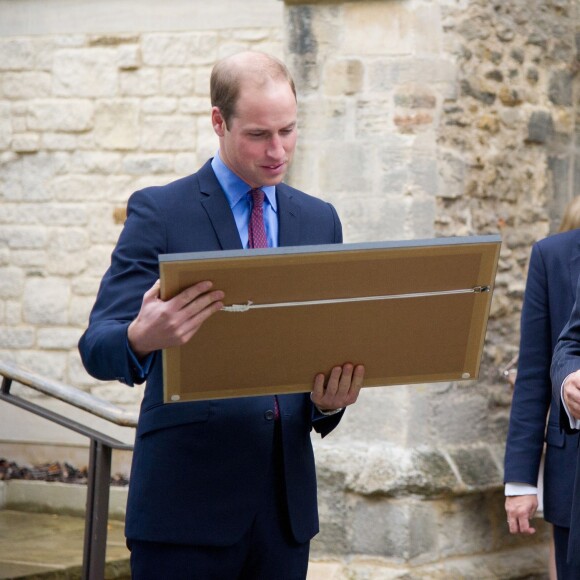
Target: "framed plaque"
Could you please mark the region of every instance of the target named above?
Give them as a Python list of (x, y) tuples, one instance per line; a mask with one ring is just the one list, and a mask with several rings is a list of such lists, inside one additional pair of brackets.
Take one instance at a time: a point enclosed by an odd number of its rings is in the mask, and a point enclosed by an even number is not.
[(225, 292), (225, 309), (213, 315), (186, 345), (163, 350), (165, 402), (311, 391), (315, 375), (347, 362), (365, 365), (365, 387), (475, 379), (478, 375), (501, 242), (498, 235), (373, 243), (290, 247), (160, 255), (161, 299), (168, 300), (187, 287), (206, 279)]

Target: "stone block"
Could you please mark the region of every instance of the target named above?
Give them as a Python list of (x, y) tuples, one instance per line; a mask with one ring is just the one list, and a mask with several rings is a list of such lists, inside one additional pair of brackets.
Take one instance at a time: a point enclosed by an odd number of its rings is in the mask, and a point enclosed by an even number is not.
[(36, 153), (40, 148), (40, 136), (36, 133), (15, 133), (12, 138), (11, 147), (12, 150), (17, 153)]
[(15, 225), (3, 228), (0, 234), (0, 238), (6, 245), (12, 249), (37, 249), (45, 247), (48, 239), (47, 232), (45, 228), (38, 226)]
[(88, 199), (95, 201), (101, 199), (105, 199), (105, 191), (100, 187), (102, 179), (91, 175), (82, 175), (71, 173), (70, 175), (64, 176), (59, 176), (53, 179), (50, 184), (50, 189), (53, 195), (54, 201), (67, 202), (84, 202)]
[(25, 275), (21, 268), (10, 266), (0, 267), (0, 299), (5, 300), (12, 298), (20, 298), (24, 287)]
[[(74, 172), (78, 174), (99, 174), (96, 178), (94, 175), (90, 176), (98, 181), (100, 176), (106, 176), (105, 179), (123, 178), (117, 174), (121, 172), (123, 154), (118, 152), (110, 151), (77, 151), (73, 158), (71, 159), (69, 173)], [(94, 192), (92, 192), (89, 198), (94, 199)], [(104, 187), (102, 183), (99, 183), (98, 188)]]
[(542, 144), (548, 142), (552, 135), (554, 130), (553, 120), (549, 111), (533, 111), (528, 122), (528, 130), (527, 141), (529, 142)]
[(368, 88), (372, 91), (389, 92), (402, 83), (415, 83), (419, 78), (422, 84), (430, 84), (445, 88), (447, 94), (450, 90), (445, 85), (456, 83), (457, 67), (453, 61), (441, 58), (427, 58), (395, 57), (390, 59), (382, 58), (373, 59), (366, 67), (368, 74)]
[(67, 281), (56, 277), (48, 278), (34, 277), (36, 278), (28, 278), (25, 283), (23, 297), (23, 317), (26, 322), (31, 324), (46, 325), (65, 325), (69, 323), (68, 311), (70, 298), (70, 286)]
[[(59, 381), (64, 381), (66, 372), (66, 368), (67, 354), (59, 351), (48, 351), (40, 350), (36, 349), (21, 349), (16, 352), (13, 360), (14, 364), (21, 366), (31, 371), (47, 378)], [(26, 389), (26, 394), (31, 393), (30, 389)]]
[(51, 92), (51, 75), (45, 72), (39, 71), (25, 71), (21, 72), (8, 72), (0, 75), (2, 96), (13, 99), (27, 99), (42, 98), (50, 96)]
[(33, 347), (35, 343), (35, 330), (31, 327), (20, 328), (3, 327), (0, 331), (0, 348), (9, 349), (14, 349), (19, 350)]
[(377, 444), (369, 446), (364, 467), (355, 483), (351, 486), (352, 490), (362, 495), (381, 495), (394, 497), (405, 496), (410, 493), (426, 497), (450, 493), (461, 487), (446, 457), (436, 449), (425, 446), (410, 448), (388, 444)]
[(183, 151), (193, 149), (196, 137), (196, 120), (188, 116), (170, 116), (160, 115), (158, 116), (147, 116), (144, 120), (142, 127), (142, 134), (141, 145), (145, 151)]
[[(173, 169), (175, 173), (182, 175), (188, 175), (192, 173), (197, 170), (201, 163), (196, 153), (180, 153), (175, 156), (174, 165)], [(217, 149), (217, 144), (214, 148), (214, 153)]]
[(343, 580), (344, 576), (344, 568), (342, 564), (337, 562), (315, 561), (310, 560), (309, 565), (307, 579), (310, 580)]
[(119, 92), (121, 96), (136, 97), (150, 97), (158, 95), (160, 91), (160, 74), (158, 69), (149, 67), (150, 68), (141, 68), (136, 70), (122, 71), (119, 74)]
[(412, 499), (395, 501), (379, 497), (365, 498), (351, 497), (350, 502), (350, 518), (351, 526), (349, 531), (351, 544), (350, 553), (391, 558), (401, 562), (421, 556), (425, 559), (434, 559), (433, 555), (437, 547), (437, 538), (435, 533), (437, 512), (433, 510), (431, 502), (418, 502)]
[(139, 46), (135, 44), (122, 44), (117, 47), (117, 58), (116, 62), (119, 69), (124, 70), (131, 70), (139, 68), (141, 65), (141, 54)]
[(100, 283), (101, 278), (93, 277), (81, 276), (83, 277), (76, 277), (72, 282), (71, 290), (74, 295), (83, 296), (95, 297), (97, 293)]
[(173, 169), (173, 156), (166, 154), (130, 154), (124, 157), (122, 167), (124, 172), (134, 175), (144, 175), (162, 173), (170, 173)]
[(29, 70), (34, 68), (36, 64), (37, 47), (32, 39), (28, 38), (2, 38), (0, 41), (0, 70), (13, 71)]
[(218, 35), (214, 32), (194, 32), (190, 33), (177, 33), (143, 34), (142, 39), (142, 55), (144, 64), (150, 66), (175, 66), (208, 65), (212, 64), (216, 61), (218, 46)]
[(200, 66), (195, 68), (194, 72), (195, 78), (196, 95), (201, 96), (209, 97), (210, 93), (210, 78), (212, 67), (208, 66)]
[(308, 98), (300, 100), (299, 109), (299, 125), (300, 139), (307, 141), (310, 139), (323, 140), (335, 140), (337, 135), (345, 135), (347, 130), (347, 109), (346, 100), (339, 98), (327, 98), (321, 99), (317, 97), (315, 98)]
[(54, 150), (63, 151), (74, 151), (77, 147), (77, 138), (75, 134), (58, 133), (43, 133), (41, 137), (41, 147), (49, 151)]
[(211, 112), (211, 105), (210, 100), (206, 97), (186, 97), (179, 100), (179, 112), (183, 114), (187, 114), (206, 115), (208, 124), (211, 126), (210, 116)]
[(493, 456), (487, 447), (477, 447), (473, 447), (450, 450), (450, 455), (454, 463), (463, 482), (469, 487), (483, 487), (502, 484), (502, 474), (498, 468)]
[(143, 113), (150, 114), (169, 114), (175, 112), (178, 106), (179, 100), (175, 98), (157, 97), (149, 97), (151, 98), (146, 98), (141, 101), (141, 109)]
[(47, 259), (47, 252), (44, 250), (13, 250), (11, 253), (11, 263), (15, 266), (23, 268), (31, 269), (35, 271), (41, 270), (45, 267)]
[(79, 49), (67, 49), (57, 50), (54, 55), (53, 78), (53, 91), (55, 95), (67, 97), (114, 97), (117, 92), (118, 81), (117, 52), (115, 48), (81, 48)]
[(386, 3), (364, 2), (345, 3), (344, 8), (344, 21), (348, 23), (343, 32), (344, 39), (342, 44), (349, 53), (370, 56), (381, 56), (408, 55), (412, 54), (414, 49), (413, 26), (413, 13), (409, 8), (407, 3), (401, 0)]
[(357, 100), (355, 112), (355, 132), (357, 138), (372, 138), (381, 137), (381, 143), (383, 139), (391, 140), (393, 127), (392, 118), (392, 109), (390, 99), (386, 98), (362, 98)]
[[(381, 195), (366, 193), (363, 188), (358, 188), (350, 193), (337, 193), (333, 199), (342, 222), (345, 241), (350, 242), (384, 241), (386, 239), (407, 239), (406, 225), (408, 210), (403, 198), (384, 191)], [(358, 196), (364, 194), (363, 198)]]
[(12, 326), (21, 326), (22, 322), (22, 305), (20, 300), (22, 296), (18, 295), (17, 300), (9, 300), (5, 301), (4, 318), (6, 324)]
[(133, 99), (115, 99), (117, 100), (99, 101), (95, 114), (95, 138), (99, 146), (106, 149), (127, 150), (138, 148), (139, 143), (140, 128), (139, 107), (138, 102)]
[[(0, 101), (0, 149), (5, 149), (9, 147), (12, 139), (12, 127), (13, 127), (11, 119), (11, 106), (8, 102)], [(25, 125), (21, 129), (21, 130), (25, 130)]]
[(195, 76), (193, 70), (190, 68), (167, 67), (162, 70), (161, 77), (161, 94), (169, 96), (192, 96), (195, 92)]
[(343, 59), (331, 61), (325, 65), (323, 75), (323, 85), (324, 93), (331, 96), (344, 95), (352, 95), (361, 91), (363, 87), (364, 75), (364, 66), (362, 61), (358, 59)]
[[(485, 493), (460, 497), (455, 497), (451, 500), (442, 500), (433, 503), (438, 512), (437, 523), (433, 526), (437, 530), (438, 540), (438, 549), (441, 556), (445, 558), (450, 558), (488, 552), (494, 549), (494, 523), (490, 513), (490, 499)], [(498, 505), (502, 508), (503, 502), (498, 500)]]
[(81, 132), (91, 129), (93, 125), (93, 118), (94, 110), (93, 105), (89, 100), (69, 99), (43, 99), (31, 101), (28, 105), (28, 110), (26, 118), (27, 128), (33, 131)]
[(37, 331), (37, 343), (39, 348), (49, 350), (67, 350), (76, 349), (78, 342), (82, 333), (80, 329), (65, 327), (61, 328), (39, 328)]
[(325, 145), (321, 145), (320, 169), (320, 185), (322, 190), (348, 192), (362, 202), (362, 198), (371, 191), (373, 170), (367, 149), (361, 144), (352, 142), (336, 142), (329, 147)]
[(573, 74), (568, 70), (556, 70), (550, 74), (548, 94), (550, 101), (556, 105), (567, 106), (572, 106), (573, 102)]
[(81, 226), (88, 223), (88, 218), (89, 208), (84, 204), (62, 203), (60, 204), (47, 206), (45, 211), (41, 217), (43, 223), (52, 226)]
[(443, 36), (444, 30), (441, 14), (442, 9), (440, 4), (436, 3), (423, 3), (413, 8), (412, 17), (412, 31), (414, 54), (420, 54), (435, 55), (441, 53), (443, 49)]
[[(95, 301), (95, 296), (72, 296), (70, 300), (69, 315), (70, 324), (85, 329), (88, 323), (89, 316)], [(105, 268), (101, 268), (101, 277), (105, 272)]]

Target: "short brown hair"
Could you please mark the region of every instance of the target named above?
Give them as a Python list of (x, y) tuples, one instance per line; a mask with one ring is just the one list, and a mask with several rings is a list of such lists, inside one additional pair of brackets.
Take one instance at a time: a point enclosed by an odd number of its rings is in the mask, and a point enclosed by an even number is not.
[(210, 79), (211, 106), (218, 107), (227, 127), (230, 121), (235, 115), (235, 109), (239, 94), (242, 81), (249, 80), (261, 85), (269, 80), (286, 80), (290, 86), (295, 97), (296, 93), (295, 84), (289, 71), (284, 63), (271, 55), (259, 52), (244, 52), (227, 57), (219, 61), (213, 68)]

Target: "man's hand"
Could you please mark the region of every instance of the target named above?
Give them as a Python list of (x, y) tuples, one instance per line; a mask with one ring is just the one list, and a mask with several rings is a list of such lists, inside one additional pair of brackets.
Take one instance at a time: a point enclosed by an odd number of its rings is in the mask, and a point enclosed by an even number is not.
[(224, 295), (223, 291), (211, 291), (212, 283), (208, 281), (198, 283), (186, 289), (168, 301), (161, 301), (160, 296), (160, 284), (158, 279), (155, 284), (144, 294), (142, 305), (138, 315), (128, 327), (128, 336), (129, 344), (136, 356), (142, 359), (155, 350), (182, 345), (188, 342), (210, 316), (222, 308)]
[(569, 411), (575, 419), (580, 419), (580, 370), (569, 375), (564, 383), (562, 392), (564, 401)]
[(506, 496), (505, 507), (507, 515), (507, 520), (509, 527), (510, 534), (522, 534), (529, 535), (534, 534), (536, 530), (530, 524), (530, 519), (534, 516), (538, 506), (537, 496), (534, 494), (530, 495)]
[(365, 370), (363, 365), (355, 366), (349, 363), (335, 367), (331, 371), (328, 381), (325, 386), (325, 375), (321, 373), (315, 377), (311, 400), (321, 411), (330, 411), (343, 408), (352, 404), (357, 400), (360, 390), (363, 385), (364, 374)]

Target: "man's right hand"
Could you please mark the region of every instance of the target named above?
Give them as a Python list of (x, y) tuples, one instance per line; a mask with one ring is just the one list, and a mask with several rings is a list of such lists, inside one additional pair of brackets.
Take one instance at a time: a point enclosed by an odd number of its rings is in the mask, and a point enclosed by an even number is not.
[(565, 380), (562, 391), (563, 398), (567, 408), (571, 414), (576, 419), (580, 419), (580, 370), (569, 375)]
[(142, 359), (152, 352), (161, 349), (182, 345), (188, 342), (211, 315), (223, 308), (224, 292), (217, 290), (212, 291), (212, 282), (204, 281), (187, 288), (167, 302), (160, 299), (160, 283), (158, 279), (155, 284), (144, 294), (141, 308), (136, 318), (128, 327), (128, 338), (130, 347), (138, 358)]
[(537, 495), (534, 494), (530, 495), (506, 496), (505, 507), (507, 515), (507, 522), (509, 526), (509, 530), (511, 534), (522, 533), (520, 534), (530, 535), (535, 533), (536, 529), (530, 526), (530, 519), (535, 515), (538, 505)]

